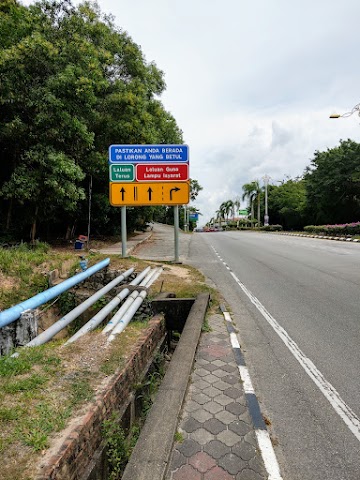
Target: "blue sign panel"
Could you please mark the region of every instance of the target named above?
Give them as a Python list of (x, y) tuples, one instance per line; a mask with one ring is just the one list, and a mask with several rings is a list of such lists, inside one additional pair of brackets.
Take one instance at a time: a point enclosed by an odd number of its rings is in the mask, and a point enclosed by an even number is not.
[(198, 221), (199, 217), (199, 214), (197, 213), (190, 213), (189, 216), (189, 220), (192, 221)]
[(117, 163), (124, 162), (128, 163), (161, 162), (188, 162), (189, 158), (188, 145), (111, 145), (109, 148), (109, 163)]

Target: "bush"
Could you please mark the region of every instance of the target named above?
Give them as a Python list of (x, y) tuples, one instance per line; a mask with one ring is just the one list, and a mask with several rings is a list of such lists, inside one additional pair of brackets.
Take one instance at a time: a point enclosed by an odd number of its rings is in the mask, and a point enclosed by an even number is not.
[(280, 225), (276, 224), (274, 225), (269, 225), (261, 227), (260, 229), (266, 231), (282, 231), (283, 229), (284, 228)]
[(325, 225), (316, 226), (312, 225), (306, 226), (304, 227), (304, 231), (311, 233), (325, 235), (360, 235), (360, 222), (354, 222), (347, 224)]

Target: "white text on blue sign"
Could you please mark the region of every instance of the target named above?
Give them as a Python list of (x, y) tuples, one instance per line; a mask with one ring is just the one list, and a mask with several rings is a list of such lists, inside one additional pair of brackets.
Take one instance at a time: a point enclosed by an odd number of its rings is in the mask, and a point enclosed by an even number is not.
[(164, 162), (162, 161), (171, 162), (171, 161), (178, 162), (189, 162), (188, 149), (188, 145), (111, 145), (109, 148), (109, 163), (124, 162)]

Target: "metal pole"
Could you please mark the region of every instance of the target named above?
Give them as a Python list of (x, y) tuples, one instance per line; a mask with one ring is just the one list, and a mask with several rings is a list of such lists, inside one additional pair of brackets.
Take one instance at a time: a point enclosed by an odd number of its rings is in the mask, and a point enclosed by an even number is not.
[(174, 230), (175, 248), (175, 263), (179, 263), (179, 208), (177, 204), (175, 207), (174, 205)]
[(126, 246), (127, 238), (127, 234), (126, 215), (126, 206), (122, 206), (121, 209), (121, 229), (122, 249), (122, 257), (125, 258), (126, 256), (126, 250), (127, 244)]
[(265, 191), (265, 209), (264, 222), (264, 226), (268, 226), (269, 225), (268, 206), (268, 182), (270, 178), (268, 175), (266, 175), (262, 178), (264, 179)]
[(87, 235), (88, 239), (87, 240), (87, 248), (89, 251), (90, 245), (90, 234), (91, 216), (91, 210), (92, 192), (92, 175), (90, 176), (89, 187), (89, 200), (88, 219), (88, 230)]

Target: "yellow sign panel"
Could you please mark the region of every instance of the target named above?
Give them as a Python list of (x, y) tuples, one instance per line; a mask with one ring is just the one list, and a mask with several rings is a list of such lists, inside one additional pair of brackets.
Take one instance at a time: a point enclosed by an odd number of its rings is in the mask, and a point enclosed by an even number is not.
[(109, 191), (110, 189), (110, 204), (113, 206), (137, 206), (160, 205), (181, 205), (189, 203), (190, 189), (189, 182), (143, 183), (120, 183), (110, 182)]

